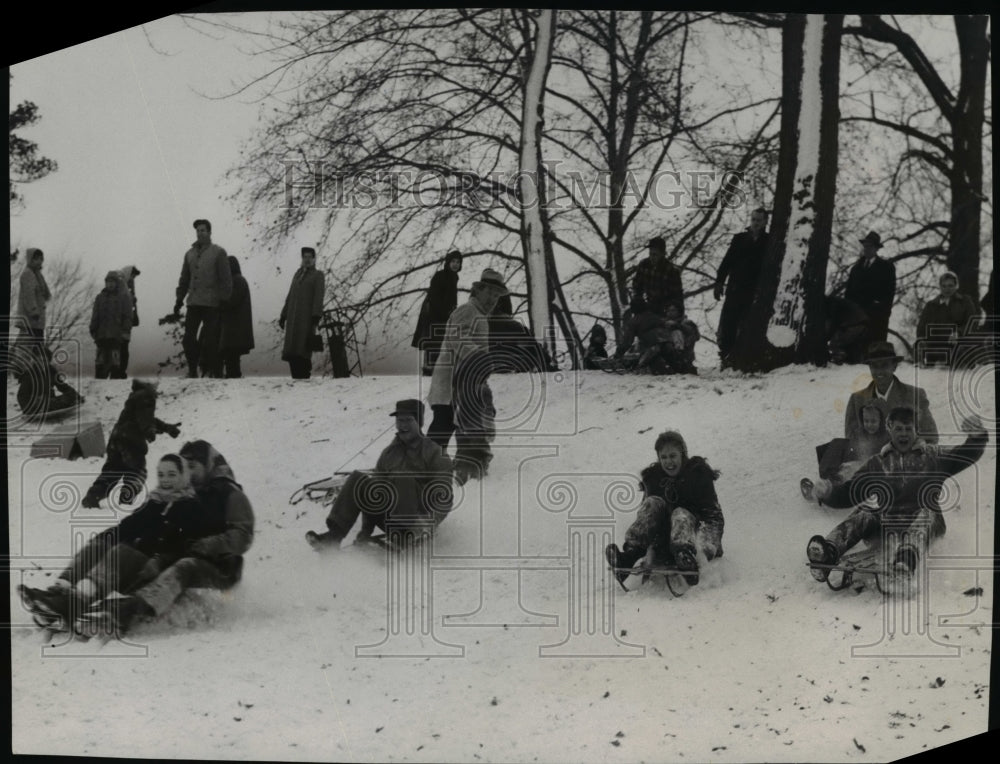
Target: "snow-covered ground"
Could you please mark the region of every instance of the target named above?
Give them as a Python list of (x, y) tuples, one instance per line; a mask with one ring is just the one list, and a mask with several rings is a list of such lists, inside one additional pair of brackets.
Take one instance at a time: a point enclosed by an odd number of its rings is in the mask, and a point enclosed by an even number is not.
[[(844, 514), (803, 502), (797, 480), (815, 472), (814, 445), (841, 434), (848, 394), (868, 381), (866, 367), (787, 368), (761, 378), (711, 370), (696, 378), (619, 376), (597, 372), (551, 374), (545, 382), (522, 375), (495, 377), (492, 383), (505, 434), (499, 435), (489, 476), (467, 485), (428, 553), (429, 576), (388, 575), (384, 559), (353, 548), (321, 557), (306, 546), (303, 533), (323, 526), (324, 508), (308, 502), (288, 505), (295, 488), (339, 470), (370, 466), (391, 437), (391, 407), (397, 399), (424, 396), (414, 378), (161, 380), (158, 416), (183, 423), (180, 440), (161, 435), (151, 447), (149, 464), (187, 439), (207, 438), (227, 457), (254, 506), (258, 529), (241, 584), (234, 591), (185, 594), (169, 616), (137, 628), (130, 643), (45, 645), (13, 592), (20, 580), (44, 585), (66, 559), (73, 533), (90, 528), (73, 503), (98, 472), (103, 460), (29, 459), (26, 448), (38, 432), (12, 433), (9, 454), (13, 703), (13, 750), (25, 754), (322, 761), (884, 761), (985, 732), (988, 712), (996, 430), (983, 460), (957, 477), (946, 498), (948, 534), (935, 548), (926, 586), (910, 600), (887, 600), (871, 587), (834, 593), (808, 576), (803, 547), (811, 534), (827, 532)], [(626, 595), (605, 577), (598, 547), (611, 526), (619, 544), (634, 513), (636, 473), (652, 461), (655, 435), (669, 426), (685, 434), (690, 448), (723, 472), (716, 486), (726, 515), (723, 559), (706, 566), (701, 584), (677, 599), (656, 581)], [(994, 426), (993, 370), (970, 371), (960, 379), (903, 365), (898, 374), (925, 387), (945, 443), (961, 442), (956, 422), (973, 409)], [(87, 380), (82, 420), (99, 420), (107, 436), (125, 398), (127, 382)]]

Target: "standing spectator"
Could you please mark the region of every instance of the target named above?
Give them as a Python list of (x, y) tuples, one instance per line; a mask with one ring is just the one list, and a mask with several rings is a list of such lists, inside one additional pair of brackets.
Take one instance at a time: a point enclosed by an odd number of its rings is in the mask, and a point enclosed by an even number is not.
[(456, 250), (452, 250), (445, 256), (443, 268), (434, 274), (422, 305), (418, 323), (410, 346), (424, 349), (424, 357), (422, 370), (425, 376), (431, 374), (441, 346), (444, 327), (451, 313), (457, 307), (458, 285), (458, 275), (462, 267), (462, 254)]
[(43, 250), (29, 247), (26, 251), (26, 266), (21, 275), (18, 299), (18, 314), (25, 319), (26, 323), (24, 330), (30, 338), (44, 340), (44, 333), (46, 322), (46, 306), (51, 298), (51, 293), (41, 272), (44, 260)]
[(445, 451), (453, 433), (458, 429), (456, 459), (456, 474), (461, 484), (474, 474), (481, 477), (490, 458), (488, 442), (493, 411), (492, 394), (486, 382), (489, 372), (487, 355), (489, 348), (489, 319), (498, 299), (508, 293), (500, 274), (490, 268), (485, 268), (479, 281), (473, 283), (468, 301), (454, 310), (448, 321), (440, 353), (434, 368), (428, 397), (434, 416), (426, 435)]
[(655, 237), (649, 240), (649, 256), (638, 264), (633, 281), (633, 312), (641, 312), (637, 307), (641, 304), (653, 312), (663, 315), (668, 303), (675, 303), (684, 314), (683, 293), (680, 272), (674, 265), (667, 260), (665, 242), (662, 237)]
[(188, 365), (188, 377), (196, 379), (200, 367), (202, 376), (221, 377), (221, 366), (218, 356), (218, 348), (220, 325), (219, 307), (221, 302), (229, 298), (232, 290), (232, 281), (226, 251), (211, 241), (211, 223), (206, 219), (197, 219), (193, 224), (198, 238), (185, 255), (176, 295), (174, 314), (179, 314), (183, 300), (187, 295), (187, 311), (183, 343), (184, 351)]
[(129, 352), (131, 329), (139, 325), (139, 319), (137, 309), (137, 301), (135, 293), (135, 279), (140, 273), (139, 269), (131, 265), (120, 270), (121, 276), (125, 283), (132, 301), (132, 318), (131, 325), (121, 344), (120, 357), (120, 364), (113, 377), (123, 379), (127, 377), (127, 372), (130, 356)]
[(865, 359), (873, 380), (868, 386), (851, 394), (845, 413), (845, 438), (855, 441), (862, 436), (862, 426), (861, 411), (867, 402), (874, 399), (880, 406), (885, 414), (897, 407), (910, 407), (916, 412), (917, 435), (932, 445), (938, 441), (936, 422), (930, 412), (928, 398), (923, 388), (907, 385), (900, 381), (895, 372), (902, 357), (897, 355), (892, 342), (877, 342), (869, 346)]
[(959, 342), (970, 330), (974, 331), (976, 327), (972, 322), (978, 315), (979, 311), (970, 297), (958, 292), (958, 277), (953, 271), (947, 271), (939, 278), (940, 294), (924, 306), (918, 322), (916, 345), (916, 361), (922, 365), (931, 365), (937, 362), (949, 362), (959, 357), (955, 351)]
[(719, 353), (723, 368), (729, 367), (729, 356), (737, 345), (740, 327), (746, 318), (756, 293), (758, 279), (770, 237), (765, 229), (768, 221), (768, 213), (764, 208), (757, 208), (751, 214), (749, 229), (734, 236), (718, 270), (714, 288), (714, 296), (717, 301), (725, 294), (717, 335)]
[(325, 276), (315, 268), (316, 252), (312, 247), (301, 247), (301, 265), (294, 275), (279, 320), (279, 327), (285, 331), (282, 359), (288, 362), (292, 379), (308, 379), (311, 375), (311, 355), (315, 348), (313, 343), (320, 338), (315, 334), (322, 316), (325, 291)]
[(132, 302), (125, 283), (118, 271), (109, 271), (106, 276), (104, 289), (95, 297), (89, 328), (90, 334), (97, 347), (97, 355), (95, 365), (95, 377), (99, 379), (116, 378), (121, 365), (120, 355), (123, 338), (128, 336), (131, 329), (132, 313)]
[(235, 256), (227, 256), (232, 275), (233, 287), (230, 298), (222, 303), (220, 349), (225, 378), (241, 378), (240, 357), (247, 354), (254, 346), (252, 311), (251, 301), (248, 283), (241, 273), (239, 262)]
[(895, 267), (893, 263), (878, 256), (877, 252), (882, 246), (879, 234), (873, 231), (860, 240), (862, 251), (859, 259), (851, 269), (848, 276), (844, 297), (857, 305), (868, 314), (869, 322), (868, 343), (886, 341), (889, 321), (896, 289), (896, 280)]

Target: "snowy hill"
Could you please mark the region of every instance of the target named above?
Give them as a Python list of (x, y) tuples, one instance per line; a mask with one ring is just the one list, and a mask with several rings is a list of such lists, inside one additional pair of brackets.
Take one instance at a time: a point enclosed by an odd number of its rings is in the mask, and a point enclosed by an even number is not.
[[(254, 506), (258, 529), (241, 584), (234, 591), (186, 594), (167, 618), (138, 627), (130, 643), (44, 645), (13, 592), (19, 580), (44, 584), (66, 560), (73, 530), (83, 527), (73, 504), (100, 470), (101, 458), (70, 461), (26, 458), (36, 431), (12, 435), (9, 457), (13, 686), (13, 746), (15, 753), (319, 761), (885, 761), (936, 747), (987, 730), (996, 431), (981, 462), (957, 476), (946, 499), (948, 534), (935, 548), (927, 585), (910, 600), (886, 600), (872, 586), (835, 593), (809, 576), (803, 551), (810, 535), (828, 532), (845, 513), (804, 503), (797, 480), (815, 472), (814, 446), (843, 433), (843, 413), (850, 391), (868, 382), (866, 367), (802, 368), (756, 377), (716, 372), (680, 379), (587, 372), (493, 377), (501, 430), (489, 476), (466, 486), (427, 554), (432, 571), (426, 580), (409, 567), (390, 577), (384, 559), (356, 548), (319, 556), (303, 542), (304, 531), (323, 528), (324, 508), (306, 501), (291, 507), (287, 498), (304, 483), (342, 470), (371, 466), (391, 437), (391, 407), (397, 399), (424, 395), (413, 378), (161, 380), (157, 415), (183, 424), (179, 440), (158, 436), (147, 465), (188, 439), (207, 438), (226, 456)], [(668, 426), (684, 433), (690, 449), (723, 473), (716, 485), (725, 514), (724, 557), (706, 566), (700, 584), (678, 599), (656, 581), (627, 594), (605, 578), (598, 546), (610, 528), (619, 544), (634, 514), (636, 473), (654, 459), (653, 440)], [(962, 442), (956, 423), (975, 405), (986, 422), (996, 422), (992, 372), (969, 372), (960, 379), (903, 365), (899, 377), (925, 386), (945, 444)], [(82, 420), (100, 420), (107, 436), (124, 401), (127, 382), (87, 380)]]

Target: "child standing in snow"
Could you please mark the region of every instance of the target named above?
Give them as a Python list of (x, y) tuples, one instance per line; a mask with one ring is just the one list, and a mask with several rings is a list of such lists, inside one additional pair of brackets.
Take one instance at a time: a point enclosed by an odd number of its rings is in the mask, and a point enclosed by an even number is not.
[[(679, 432), (668, 430), (659, 435), (653, 445), (658, 459), (641, 472), (641, 485), (645, 498), (635, 520), (626, 533), (623, 550), (611, 543), (606, 549), (606, 557), (612, 568), (629, 569), (652, 549), (655, 562), (691, 572), (685, 578), (694, 585), (698, 579), (697, 551), (701, 551), (708, 561), (723, 555), (721, 540), (724, 526), (724, 518), (714, 487), (714, 482), (720, 474), (700, 456), (689, 457), (686, 442)], [(617, 570), (616, 577), (622, 582), (629, 576), (628, 570)]]

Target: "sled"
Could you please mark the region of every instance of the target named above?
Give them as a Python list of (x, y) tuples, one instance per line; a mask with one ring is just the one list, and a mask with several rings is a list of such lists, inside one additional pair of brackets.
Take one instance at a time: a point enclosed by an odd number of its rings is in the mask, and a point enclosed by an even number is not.
[(806, 564), (812, 569), (826, 570), (830, 573), (826, 581), (829, 588), (834, 591), (841, 591), (851, 586), (856, 576), (873, 577), (877, 591), (883, 594), (891, 594), (900, 590), (900, 583), (905, 587), (911, 583), (911, 576), (901, 575), (885, 565), (883, 559), (883, 553), (880, 548), (845, 554), (836, 564), (810, 562)]
[(636, 576), (642, 576), (641, 584), (645, 584), (653, 576), (663, 576), (671, 593), (675, 597), (681, 597), (694, 584), (686, 579), (690, 577), (698, 577), (698, 571), (682, 570), (674, 566), (638, 564), (630, 568), (611, 568), (616, 580), (625, 592), (634, 591), (625, 585), (625, 579), (619, 579), (618, 573), (628, 573), (629, 577)]
[[(387, 551), (394, 554), (402, 552), (406, 547), (402, 547), (392, 541), (387, 534), (383, 533), (364, 537), (359, 536), (355, 540), (353, 546), (374, 551)], [(415, 534), (413, 544), (408, 546), (415, 546), (422, 543), (428, 534)]]
[(638, 362), (639, 360), (639, 354), (635, 353), (631, 353), (619, 358), (612, 357), (594, 360), (594, 365), (606, 373), (613, 373), (621, 375), (639, 372)]
[(336, 472), (332, 476), (308, 483), (295, 491), (289, 498), (289, 505), (295, 505), (306, 499), (324, 506), (329, 506), (333, 503), (351, 472)]

